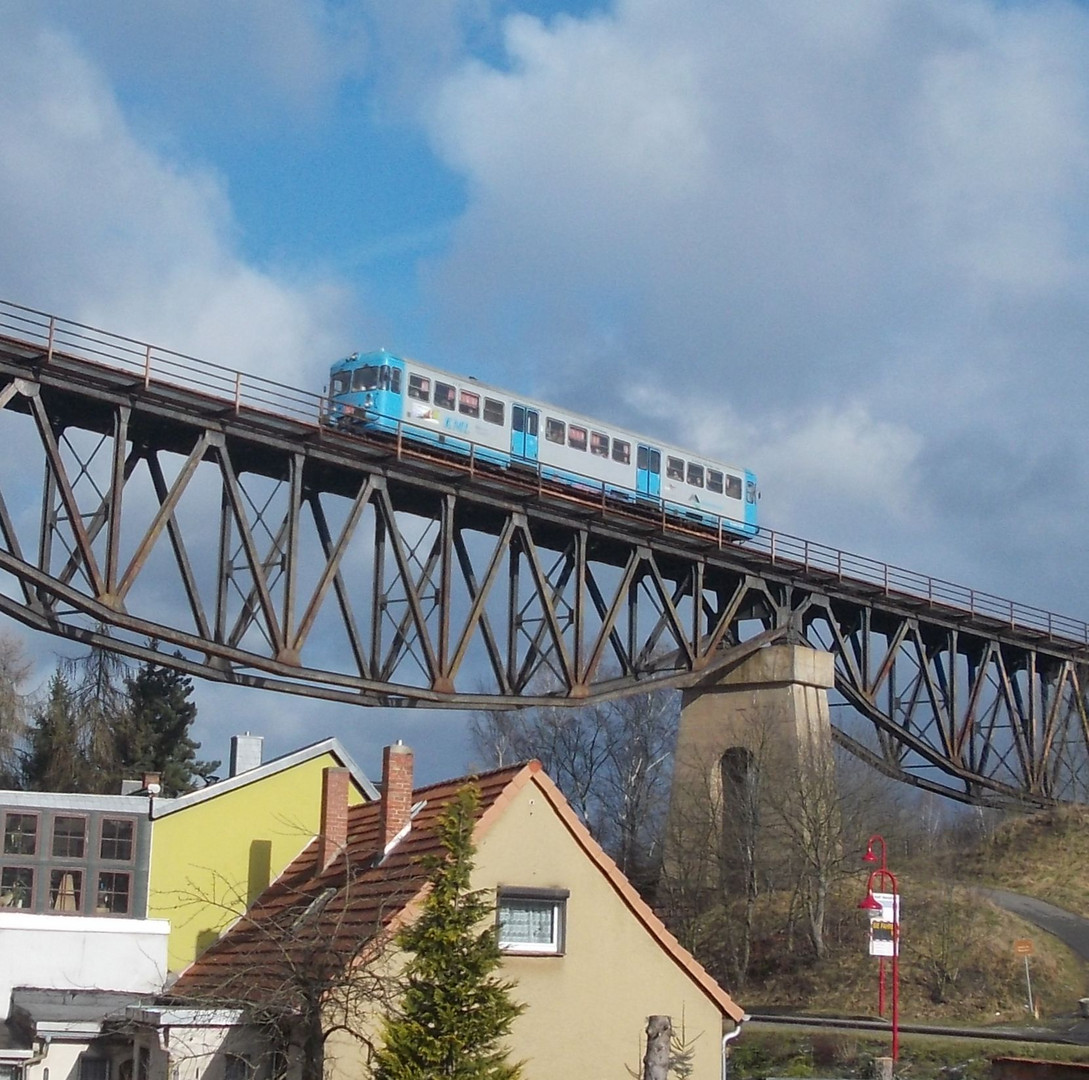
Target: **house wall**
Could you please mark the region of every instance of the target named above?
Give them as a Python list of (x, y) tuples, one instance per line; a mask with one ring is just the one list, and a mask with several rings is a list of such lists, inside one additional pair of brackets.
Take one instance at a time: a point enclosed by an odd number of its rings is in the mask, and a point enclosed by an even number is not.
[(473, 884), (491, 889), (501, 886), (568, 889), (565, 954), (561, 956), (506, 956), (503, 972), (518, 983), (513, 997), (529, 1006), (515, 1022), (512, 1033), (513, 1058), (525, 1060), (527, 1080), (569, 1076), (595, 1080), (640, 1073), (647, 1016), (654, 1014), (671, 1015), (675, 1032), (682, 1032), (694, 1051), (692, 1080), (719, 1080), (722, 1026), (719, 1009), (652, 937), (585, 853), (534, 781), (526, 785), (483, 836), (478, 848)]
[(131, 1060), (131, 1049), (115, 1040), (92, 1038), (80, 1039), (75, 1037), (65, 1040), (55, 1039), (49, 1043), (47, 1054), (41, 1061), (26, 1068), (24, 1072), (24, 1080), (78, 1080), (80, 1059), (84, 1054), (97, 1058), (106, 1058), (109, 1062), (108, 1073), (110, 1080), (117, 1080), (122, 1074), (123, 1063)]
[[(148, 907), (150, 916), (171, 921), (168, 964), (170, 972), (179, 972), (218, 936), (300, 852), (319, 831), (322, 775), (323, 768), (341, 765), (331, 754), (325, 754), (175, 811), (154, 821)], [(362, 801), (364, 796), (352, 783), (349, 797), (352, 804)]]
[(8, 1003), (14, 986), (31, 986), (61, 989), (94, 989), (142, 992), (157, 992), (161, 990), (166, 970), (166, 956), (169, 925), (163, 921), (47, 915), (0, 911), (0, 1002)]

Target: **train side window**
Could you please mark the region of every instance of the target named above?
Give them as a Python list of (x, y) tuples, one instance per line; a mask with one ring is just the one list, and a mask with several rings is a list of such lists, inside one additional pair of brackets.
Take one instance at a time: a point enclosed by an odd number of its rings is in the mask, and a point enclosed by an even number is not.
[(408, 396), (417, 400), (426, 401), (430, 401), (430, 378), (415, 374), (410, 374), (408, 388)]
[(704, 485), (704, 466), (689, 462), (687, 466), (687, 484), (702, 488)]
[(738, 499), (742, 498), (742, 484), (740, 478), (733, 475), (727, 474), (726, 479), (726, 495), (731, 498)]
[(401, 369), (394, 367), (389, 367), (389, 390), (395, 394), (400, 394), (401, 390)]
[(479, 394), (465, 390), (461, 390), (459, 401), (459, 412), (473, 417), (479, 417), (480, 413), (480, 398)]
[(591, 432), (590, 437), (590, 452), (597, 456), (608, 457), (609, 453), (609, 437), (603, 433), (597, 432)]
[(486, 422), (494, 424), (503, 425), (504, 421), (504, 406), (503, 402), (493, 399), (485, 397), (484, 401), (483, 418)]
[(587, 430), (582, 427), (578, 427), (574, 425), (570, 425), (568, 429), (568, 445), (572, 448), (579, 450), (585, 451), (587, 447)]
[(722, 472), (712, 469), (707, 469), (707, 489), (712, 492), (722, 494), (724, 490), (724, 478)]
[(335, 397), (351, 391), (351, 377), (349, 372), (340, 372), (333, 376), (330, 390), (331, 396)]
[(667, 457), (666, 462), (666, 474), (668, 479), (684, 481), (684, 463), (682, 459), (671, 457)]
[(622, 464), (630, 464), (630, 443), (626, 441), (613, 438), (612, 447), (612, 459)]
[(757, 495), (755, 482), (749, 481), (746, 484), (746, 502), (750, 504), (755, 504)]
[(440, 407), (450, 410), (455, 409), (456, 399), (456, 390), (454, 386), (436, 381), (434, 393), (434, 403)]
[(551, 417), (546, 417), (546, 424), (545, 437), (547, 441), (561, 445), (565, 442), (566, 432), (566, 427), (565, 422)]

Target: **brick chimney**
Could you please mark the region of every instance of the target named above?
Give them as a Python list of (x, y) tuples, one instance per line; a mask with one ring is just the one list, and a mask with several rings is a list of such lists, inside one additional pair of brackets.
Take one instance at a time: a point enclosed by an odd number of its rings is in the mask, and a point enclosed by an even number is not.
[(386, 747), (383, 752), (383, 769), (381, 789), (381, 806), (380, 817), (381, 833), (380, 840), (383, 850), (387, 849), (394, 839), (410, 822), (411, 816), (413, 785), (413, 751), (399, 740), (396, 744)]
[(329, 866), (347, 844), (348, 820), (349, 773), (347, 768), (327, 767), (323, 771), (320, 830), (318, 841), (318, 861), (316, 871), (320, 872)]

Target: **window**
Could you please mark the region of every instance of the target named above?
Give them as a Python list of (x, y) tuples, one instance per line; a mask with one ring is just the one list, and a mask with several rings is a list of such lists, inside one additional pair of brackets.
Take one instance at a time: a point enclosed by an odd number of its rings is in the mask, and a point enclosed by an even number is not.
[(479, 417), (480, 413), (480, 395), (470, 391), (462, 390), (459, 399), (459, 412), (473, 417)]
[(739, 477), (727, 474), (726, 479), (726, 495), (731, 498), (740, 499), (742, 495), (742, 488), (741, 481)]
[(497, 906), (497, 915), (499, 944), (502, 949), (515, 952), (560, 955), (564, 952), (567, 890), (549, 890), (500, 888)]
[(591, 432), (590, 439), (590, 452), (597, 456), (608, 457), (609, 451), (609, 437), (603, 433), (595, 432)]
[(566, 427), (565, 422), (551, 417), (546, 417), (546, 424), (545, 437), (547, 441), (561, 445), (565, 442), (566, 432)]
[(109, 1064), (108, 1059), (81, 1055), (79, 1059), (79, 1067), (78, 1076), (79, 1080), (109, 1080)]
[(81, 910), (83, 881), (83, 871), (74, 869), (55, 869), (50, 872), (50, 883), (49, 906), (51, 910), (63, 912), (77, 912)]
[(224, 1059), (224, 1080), (251, 1080), (255, 1070), (249, 1061), (243, 1056), (227, 1053)]
[(684, 480), (684, 464), (683, 460), (675, 457), (667, 457), (666, 472), (667, 478), (682, 481)]
[(484, 401), (483, 418), (486, 422), (500, 425), (504, 425), (504, 406), (503, 402), (493, 399), (485, 397)]
[(454, 410), (456, 402), (456, 388), (452, 385), (436, 381), (434, 393), (434, 403), (443, 409)]
[(0, 908), (28, 909), (32, 906), (34, 871), (29, 867), (2, 867), (0, 871)]
[(756, 500), (756, 485), (754, 481), (746, 481), (746, 502), (750, 504), (755, 504)]
[(3, 850), (4, 855), (34, 855), (36, 851), (37, 827), (37, 815), (10, 812), (5, 815)]
[(722, 472), (712, 469), (708, 469), (707, 474), (707, 486), (708, 490), (715, 493), (722, 494), (724, 490), (724, 477)]
[(613, 438), (612, 447), (612, 459), (617, 462), (625, 465), (630, 464), (630, 443), (626, 441)]
[(81, 817), (74, 817), (57, 815), (54, 820), (53, 832), (52, 855), (58, 858), (83, 858), (84, 853), (86, 826), (86, 819)]
[(687, 484), (702, 488), (704, 485), (704, 466), (689, 462), (687, 468)]
[(568, 445), (573, 448), (578, 450), (585, 451), (587, 447), (587, 430), (582, 427), (578, 427), (574, 425), (570, 425), (568, 429)]
[(394, 367), (389, 368), (383, 368), (383, 372), (388, 372), (388, 387), (391, 392), (395, 394), (400, 394), (401, 390), (401, 369)]
[(338, 396), (348, 392), (351, 387), (351, 377), (349, 372), (340, 372), (332, 377), (330, 396)]
[(131, 875), (124, 872), (103, 871), (99, 873), (96, 906), (96, 914), (128, 914), (130, 909)]
[(417, 400), (430, 401), (430, 390), (431, 382), (429, 378), (415, 374), (409, 374), (408, 396)]
[(130, 819), (111, 819), (107, 818), (102, 821), (101, 829), (100, 856), (101, 860), (131, 861), (133, 854), (134, 822)]
[(381, 368), (373, 365), (366, 365), (355, 369), (352, 376), (352, 389), (356, 391), (371, 390), (378, 388)]

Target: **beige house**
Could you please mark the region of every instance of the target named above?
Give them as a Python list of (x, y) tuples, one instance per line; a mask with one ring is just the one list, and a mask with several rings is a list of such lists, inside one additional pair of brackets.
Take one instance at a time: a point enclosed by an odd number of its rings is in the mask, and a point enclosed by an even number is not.
[[(470, 779), (479, 788), (474, 886), (494, 894), (505, 975), (516, 984), (513, 996), (527, 1007), (513, 1025), (511, 1058), (525, 1061), (528, 1080), (565, 1076), (594, 1080), (639, 1073), (648, 1015), (667, 1014), (690, 1052), (694, 1080), (719, 1080), (726, 1041), (736, 1032), (745, 1014), (670, 934), (577, 819), (560, 792), (537, 762), (412, 790), (412, 752), (400, 745), (386, 749), (380, 801), (349, 806), (346, 771), (326, 770), (319, 835), (226, 934), (179, 977), (168, 1005), (132, 1016), (143, 1025), (148, 1075), (188, 1080), (232, 1080), (277, 1071), (293, 1052), (286, 1046), (269, 1060), (267, 1028), (241, 1030), (232, 1009), (256, 1009), (265, 1017), (281, 1021), (304, 1012), (303, 997), (332, 974), (325, 991), (326, 1010), (380, 1010), (381, 973), (397, 960), (379, 951), (393, 929), (412, 918), (426, 892), (426, 872), (419, 859), (440, 850), (436, 823), (448, 802)], [(369, 1073), (366, 1039), (333, 1033), (324, 1041), (324, 1075), (345, 1080), (363, 1080)], [(351, 963), (361, 978), (348, 988), (342, 974)], [(298, 975), (307, 970), (308, 991)]]

